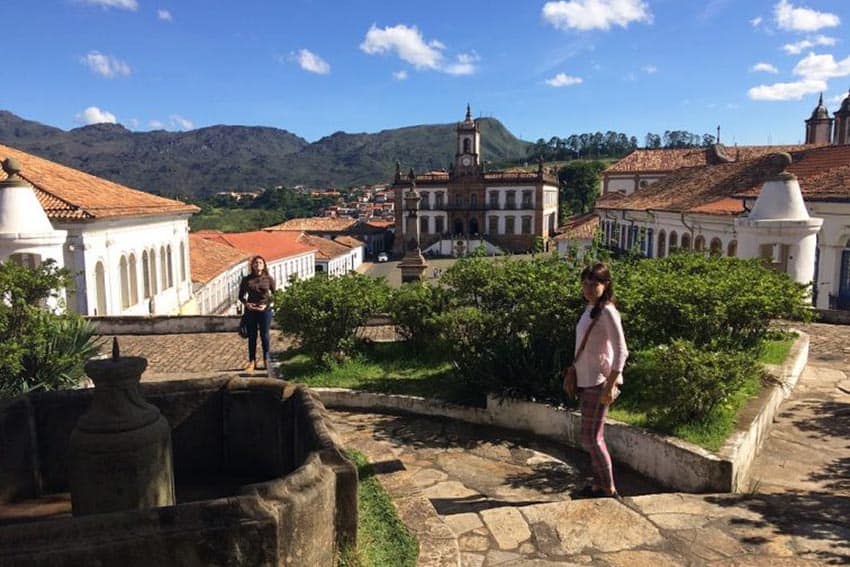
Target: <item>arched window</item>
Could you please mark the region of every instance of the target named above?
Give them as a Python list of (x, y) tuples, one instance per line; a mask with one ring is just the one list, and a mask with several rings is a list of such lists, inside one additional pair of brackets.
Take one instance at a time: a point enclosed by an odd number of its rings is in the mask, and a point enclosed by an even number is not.
[(185, 245), (183, 241), (181, 241), (179, 250), (180, 258), (180, 278), (181, 282), (186, 282), (186, 262)]
[(695, 240), (694, 243), (694, 247), (695, 251), (704, 251), (705, 249), (705, 239), (702, 235), (698, 235)]
[(161, 246), (160, 251), (160, 270), (161, 286), (161, 290), (164, 290), (168, 288), (168, 273), (167, 257), (165, 247)]
[(471, 153), (471, 141), (468, 137), (463, 140), (463, 153), (467, 153), (465, 154)]
[(669, 247), (668, 247), (671, 252), (678, 248), (678, 236), (676, 231), (672, 231), (669, 236)]
[(733, 241), (730, 241), (727, 247), (727, 256), (730, 257), (736, 257), (737, 251), (737, 241), (735, 240), (731, 240)]
[(142, 258), (143, 291), (143, 296), (145, 300), (151, 297), (150, 263), (148, 253), (147, 251), (143, 251)]
[(172, 250), (170, 245), (168, 245), (166, 250), (167, 262), (167, 275), (168, 287), (173, 287), (174, 283), (173, 282), (173, 265)]
[(139, 301), (138, 294), (137, 269), (137, 264), (135, 255), (131, 253), (129, 256), (129, 270), (130, 304), (135, 305)]
[(666, 255), (666, 240), (667, 236), (664, 230), (661, 230), (659, 233), (657, 247), (657, 258), (664, 258)]
[(126, 257), (122, 255), (119, 262), (120, 276), (120, 293), (122, 309), (127, 309), (130, 305), (129, 273), (128, 264)]
[(153, 248), (150, 252), (150, 272), (151, 292), (152, 296), (156, 295), (158, 291), (157, 264), (156, 252)]
[(710, 255), (718, 257), (722, 255), (723, 251), (722, 243), (719, 238), (713, 238), (710, 243)]
[(102, 261), (97, 261), (95, 268), (95, 284), (96, 306), (95, 315), (103, 316), (107, 315), (106, 282), (104, 267)]
[(691, 246), (691, 241), (690, 234), (688, 233), (684, 233), (681, 238), (681, 248), (684, 250), (690, 250)]
[(11, 262), (27, 268), (34, 269), (41, 265), (41, 255), (29, 253), (17, 253), (9, 255), (8, 260)]

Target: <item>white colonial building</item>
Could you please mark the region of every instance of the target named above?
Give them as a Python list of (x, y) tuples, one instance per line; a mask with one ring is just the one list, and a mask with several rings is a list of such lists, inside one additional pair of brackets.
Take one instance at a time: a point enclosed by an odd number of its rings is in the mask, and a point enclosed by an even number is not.
[[(832, 119), (821, 98), (806, 123), (806, 145), (791, 146), (757, 146), (726, 148), (718, 144), (711, 148), (652, 150), (637, 150), (610, 167), (602, 175), (603, 194), (596, 205), (602, 239), (610, 248), (636, 251), (648, 257), (664, 257), (674, 249), (691, 249), (712, 254), (766, 259), (775, 269), (789, 274), (796, 281), (812, 285), (814, 304), (820, 309), (850, 309), (850, 96), (846, 97)], [(585, 219), (579, 225), (593, 222)]]
[(536, 172), (516, 171), (485, 171), (482, 163), (480, 130), (468, 106), (465, 120), (456, 126), (457, 141), (455, 158), (450, 171), (404, 176), (398, 164), (393, 185), (396, 215), (394, 250), (400, 253), (407, 245), (405, 234), (405, 207), (404, 196), (414, 185), (421, 198), (419, 216), (421, 250), (439, 253), (464, 254), (483, 244), (489, 251), (499, 249), (512, 252), (524, 252), (533, 249), (538, 239), (546, 247), (556, 230), (558, 218), (558, 179), (540, 165)]
[(0, 159), (8, 158), (0, 191), (0, 261), (10, 260), (33, 266), (51, 258), (74, 274), (75, 288), (67, 293), (67, 308), (87, 315), (177, 314), (192, 305), (188, 241), (188, 217), (199, 209), (194, 206), (131, 189), (0, 144)]

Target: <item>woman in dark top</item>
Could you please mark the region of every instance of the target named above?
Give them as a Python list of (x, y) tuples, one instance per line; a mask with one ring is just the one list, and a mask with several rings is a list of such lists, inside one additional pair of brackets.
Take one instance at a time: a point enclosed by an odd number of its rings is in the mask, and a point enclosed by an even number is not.
[(269, 334), (272, 315), (272, 297), (276, 288), (274, 280), (267, 272), (265, 259), (260, 256), (256, 256), (251, 259), (251, 273), (244, 277), (240, 284), (238, 295), (239, 299), (243, 304), (247, 317), (249, 362), (244, 369), (249, 372), (261, 367), (256, 364), (257, 331), (259, 331), (262, 345), (263, 357), (263, 368), (265, 368), (269, 350)]

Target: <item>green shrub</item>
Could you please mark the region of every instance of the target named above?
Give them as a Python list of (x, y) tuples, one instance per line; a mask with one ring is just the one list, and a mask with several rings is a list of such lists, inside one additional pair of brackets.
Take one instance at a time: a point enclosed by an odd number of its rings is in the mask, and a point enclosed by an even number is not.
[(477, 258), (462, 260), (446, 272), (441, 281), (450, 288), (457, 306), (438, 318), (443, 338), (442, 346), (462, 378), (471, 381), (483, 391), (512, 396), (541, 399), (549, 399), (559, 396), (560, 370), (571, 359), (576, 319), (583, 306), (579, 291), (578, 269), (553, 256), (545, 256), (526, 261), (511, 260), (492, 262)]
[(275, 301), (276, 319), (283, 332), (293, 335), (299, 342), (302, 348), (318, 362), (329, 358), (340, 359), (351, 354), (356, 346), (355, 330), (364, 324), (370, 316), (386, 309), (389, 289), (384, 280), (375, 279), (354, 272), (340, 277), (329, 277), (325, 274), (317, 274), (314, 278), (294, 282), (285, 289), (278, 291)]
[(633, 404), (646, 410), (649, 425), (669, 432), (679, 425), (705, 420), (721, 405), (730, 403), (731, 399), (748, 382), (760, 376), (762, 370), (750, 351), (713, 351), (700, 348), (688, 340), (674, 339), (672, 343), (633, 353), (627, 376), (628, 381), (624, 388), (623, 401)]
[(68, 271), (58, 269), (53, 261), (49, 260), (33, 270), (11, 262), (0, 263), (0, 330), (0, 398), (11, 398), (31, 391), (56, 389), (76, 385), (84, 375), (83, 367), (84, 361), (98, 351), (94, 338), (94, 328), (78, 314), (54, 312), (47, 308), (47, 299), (58, 300), (57, 290), (70, 287), (71, 279)]
[(754, 348), (765, 338), (771, 320), (778, 318), (794, 318), (807, 320), (811, 318), (806, 287), (794, 282), (786, 275), (767, 269), (761, 261), (725, 258), (683, 253), (665, 258), (622, 263), (617, 271), (616, 286), (630, 347), (639, 350), (669, 343), (676, 339), (686, 339), (697, 345), (726, 350), (746, 350)]
[(426, 283), (410, 283), (403, 285), (392, 293), (388, 308), (390, 314), (394, 322), (399, 328), (401, 334), (416, 351), (438, 350), (441, 325), (439, 319), (440, 315), (449, 310), (451, 295), (445, 287), (437, 285), (430, 285)]

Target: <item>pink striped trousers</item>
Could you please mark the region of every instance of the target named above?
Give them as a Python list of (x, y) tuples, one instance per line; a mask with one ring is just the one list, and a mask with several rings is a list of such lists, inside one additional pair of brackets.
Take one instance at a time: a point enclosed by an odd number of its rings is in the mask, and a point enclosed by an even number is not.
[(604, 385), (600, 384), (594, 387), (581, 389), (581, 445), (589, 453), (596, 486), (608, 490), (615, 489), (612, 467), (612, 462), (604, 438), (604, 426), (606, 417), (608, 413), (608, 406), (600, 403)]

